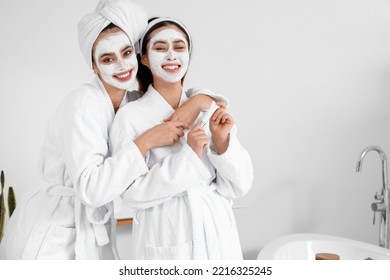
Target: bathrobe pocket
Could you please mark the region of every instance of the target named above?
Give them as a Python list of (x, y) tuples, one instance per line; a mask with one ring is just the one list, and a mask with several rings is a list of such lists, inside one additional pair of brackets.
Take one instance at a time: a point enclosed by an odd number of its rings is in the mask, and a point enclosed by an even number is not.
[(37, 255), (37, 259), (75, 259), (75, 250), (76, 228), (67, 228), (59, 226), (52, 224), (43, 240), (42, 244)]
[(189, 260), (193, 258), (193, 245), (191, 241), (186, 242), (178, 245), (170, 246), (152, 247), (154, 246), (146, 246), (146, 259), (151, 260)]

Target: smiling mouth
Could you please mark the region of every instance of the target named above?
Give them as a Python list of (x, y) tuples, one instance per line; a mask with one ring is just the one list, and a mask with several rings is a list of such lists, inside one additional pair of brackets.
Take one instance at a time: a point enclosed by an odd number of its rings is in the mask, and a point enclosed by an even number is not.
[(178, 64), (165, 64), (167, 65), (163, 65), (162, 68), (167, 71), (169, 72), (173, 72), (177, 70), (182, 66)]
[(132, 69), (121, 73), (120, 73), (113, 75), (113, 77), (121, 82), (126, 82), (130, 80), (132, 76)]

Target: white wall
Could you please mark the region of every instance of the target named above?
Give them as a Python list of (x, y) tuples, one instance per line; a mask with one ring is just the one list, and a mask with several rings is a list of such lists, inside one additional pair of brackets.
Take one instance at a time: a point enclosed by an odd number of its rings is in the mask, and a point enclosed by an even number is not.
[[(203, 86), (225, 95), (231, 100), (231, 111), (237, 121), (241, 141), (251, 153), (255, 171), (254, 187), (247, 196), (237, 201), (236, 205), (246, 207), (235, 211), (245, 257), (254, 258), (262, 246), (273, 239), (289, 233), (310, 232), (337, 235), (377, 244), (378, 226), (372, 226), (372, 214), (370, 207), (375, 192), (381, 185), (380, 162), (378, 155), (369, 154), (364, 163), (362, 175), (355, 173), (356, 160), (362, 149), (370, 145), (379, 145), (390, 155), (390, 0), (262, 0), (222, 1), (139, 0), (151, 16), (166, 15), (182, 19), (192, 32), (195, 44), (195, 51), (187, 82), (187, 86)], [(77, 38), (77, 22), (86, 13), (93, 9), (97, 1), (58, 1), (40, 0), (34, 1), (0, 0), (0, 154), (0, 168), (5, 170), (8, 184), (14, 185), (18, 196), (29, 188), (39, 186), (36, 164), (46, 121), (62, 98), (81, 83), (88, 82), (92, 77), (79, 52)], [(120, 238), (123, 246), (127, 241), (126, 230), (121, 229)]]

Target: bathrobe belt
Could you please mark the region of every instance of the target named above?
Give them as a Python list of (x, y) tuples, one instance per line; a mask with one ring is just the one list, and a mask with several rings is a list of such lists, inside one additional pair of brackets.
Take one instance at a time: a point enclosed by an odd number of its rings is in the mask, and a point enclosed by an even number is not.
[(58, 196), (70, 196), (74, 197), (75, 219), (76, 238), (75, 245), (75, 251), (76, 259), (101, 259), (101, 253), (99, 248), (109, 243), (110, 239), (107, 232), (106, 227), (107, 222), (111, 217), (111, 233), (112, 245), (113, 253), (118, 260), (118, 254), (116, 249), (115, 234), (115, 220), (112, 214), (113, 212), (113, 202), (96, 208), (88, 207), (81, 203), (80, 199), (76, 196), (72, 187), (67, 187), (60, 185), (55, 185), (48, 188), (49, 195)]
[(209, 185), (205, 183), (201, 187), (197, 187), (191, 188), (186, 191), (189, 201), (191, 209), (192, 226), (193, 248), (194, 259), (217, 259), (220, 257), (215, 254), (220, 251), (214, 246), (218, 246), (217, 238), (217, 234), (214, 227), (208, 227), (208, 225), (214, 224), (212, 221), (204, 220), (210, 217), (207, 213), (203, 214), (204, 212), (209, 211), (208, 207), (206, 200), (203, 199), (207, 194), (216, 190), (216, 185), (214, 184)]

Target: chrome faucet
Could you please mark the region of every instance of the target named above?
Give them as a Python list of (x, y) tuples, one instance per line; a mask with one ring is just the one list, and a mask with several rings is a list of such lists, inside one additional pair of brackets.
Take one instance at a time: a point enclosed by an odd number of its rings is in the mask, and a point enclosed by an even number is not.
[(376, 213), (379, 213), (380, 217), (379, 240), (379, 246), (387, 248), (390, 248), (390, 233), (389, 228), (390, 224), (388, 220), (389, 216), (389, 193), (387, 175), (387, 158), (382, 148), (378, 146), (370, 146), (362, 151), (356, 165), (356, 172), (362, 172), (362, 163), (365, 156), (368, 152), (372, 151), (376, 151), (380, 156), (382, 163), (382, 186), (381, 191), (376, 193), (374, 197), (376, 201), (371, 204), (371, 207), (374, 212), (373, 224), (375, 224)]

